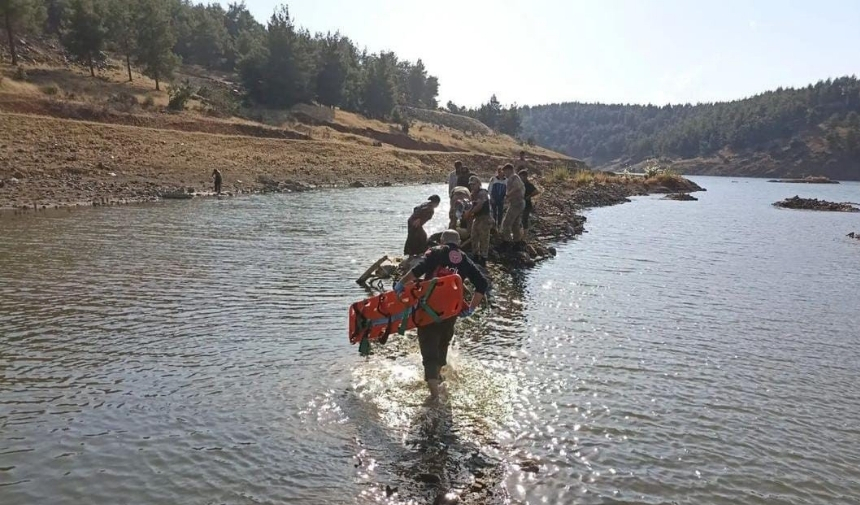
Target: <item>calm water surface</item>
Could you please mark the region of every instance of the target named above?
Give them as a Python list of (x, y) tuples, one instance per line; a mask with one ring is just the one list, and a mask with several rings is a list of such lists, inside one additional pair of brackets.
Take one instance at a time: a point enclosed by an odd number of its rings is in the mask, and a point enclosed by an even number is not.
[[(588, 213), (590, 233), (561, 247), (559, 257), (529, 272), (498, 279), (494, 310), (458, 327), (448, 406), (427, 407), (414, 338), (394, 339), (369, 360), (361, 359), (346, 335), (346, 306), (366, 293), (352, 282), (379, 254), (400, 252), (408, 211), (438, 187), (364, 189), (102, 209), (24, 217), (0, 216), (0, 504), (425, 503), (441, 491), (466, 492), (477, 467), (515, 503), (857, 503), (860, 498), (860, 315), (860, 244), (844, 236), (860, 229), (860, 215), (779, 210), (770, 203), (797, 194), (839, 201), (860, 201), (860, 184), (812, 186), (700, 177), (695, 180), (710, 190), (696, 202), (668, 202), (649, 197)], [(443, 208), (430, 227), (441, 229), (446, 213)], [(539, 466), (537, 474), (520, 469), (525, 460)], [(423, 475), (439, 476), (441, 482), (426, 484)], [(387, 499), (385, 485), (399, 488)]]

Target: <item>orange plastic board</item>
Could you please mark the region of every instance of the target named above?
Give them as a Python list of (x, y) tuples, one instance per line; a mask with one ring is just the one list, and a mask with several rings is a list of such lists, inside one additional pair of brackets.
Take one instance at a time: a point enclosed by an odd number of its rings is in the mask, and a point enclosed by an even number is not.
[(410, 284), (399, 297), (393, 290), (352, 304), (349, 310), (349, 339), (353, 345), (366, 337), (371, 341), (381, 340), (392, 334), (397, 334), (401, 329), (408, 330), (428, 325), (434, 322), (434, 317), (425, 309), (430, 308), (437, 316), (439, 320), (445, 320), (458, 315), (465, 308), (463, 282), (457, 274)]

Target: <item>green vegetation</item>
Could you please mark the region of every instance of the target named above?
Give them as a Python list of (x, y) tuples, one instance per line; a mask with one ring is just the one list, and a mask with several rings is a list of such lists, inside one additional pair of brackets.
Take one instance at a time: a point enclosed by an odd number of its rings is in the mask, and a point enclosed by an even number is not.
[(503, 107), (495, 95), (492, 95), (488, 102), (475, 109), (469, 109), (461, 107), (450, 101), (446, 105), (448, 111), (454, 114), (464, 115), (478, 120), (492, 129), (514, 137), (518, 137), (522, 130), (522, 122), (520, 112), (516, 104), (513, 105), (508, 108)]
[(95, 77), (95, 63), (99, 58), (106, 41), (107, 30), (105, 26), (107, 18), (106, 11), (101, 11), (106, 5), (96, 0), (70, 0), (68, 17), (65, 23), (62, 39), (64, 45), (70, 53), (86, 63), (90, 70), (91, 75)]
[(40, 2), (32, 0), (0, 0), (0, 19), (2, 19), (2, 28), (6, 33), (7, 40), (11, 58), (12, 65), (17, 65), (18, 61), (16, 45), (16, 37), (21, 34), (33, 32), (44, 20), (46, 11), (45, 6)]
[[(0, 0), (0, 29), (7, 33), (13, 65), (18, 65), (15, 37), (23, 34), (58, 35), (66, 50), (88, 66), (94, 76), (106, 49), (124, 58), (130, 81), (134, 64), (155, 81), (158, 90), (163, 82), (170, 82), (180, 63), (235, 75), (244, 87), (245, 98), (252, 103), (275, 109), (287, 109), (299, 103), (316, 102), (381, 119), (391, 119), (396, 108), (436, 109), (439, 83), (435, 76), (429, 75), (422, 61), (413, 62), (402, 60), (393, 52), (368, 53), (340, 33), (311, 34), (308, 30), (296, 26), (286, 5), (278, 7), (264, 25), (254, 19), (243, 2), (230, 2), (226, 10), (218, 3), (194, 3), (189, 0)], [(508, 124), (517, 111), (513, 107), (506, 116), (496, 101), (481, 109), (481, 114), (500, 129), (515, 132), (520, 126)]]
[(636, 162), (652, 157), (692, 158), (717, 155), (721, 150), (768, 149), (775, 145), (802, 148), (809, 137), (824, 137), (828, 150), (860, 160), (860, 81), (854, 77), (842, 77), (801, 88), (782, 88), (741, 100), (719, 103), (656, 106), (652, 105), (616, 105), (567, 103), (521, 108), (524, 136), (535, 138), (539, 144), (598, 164), (620, 159)]

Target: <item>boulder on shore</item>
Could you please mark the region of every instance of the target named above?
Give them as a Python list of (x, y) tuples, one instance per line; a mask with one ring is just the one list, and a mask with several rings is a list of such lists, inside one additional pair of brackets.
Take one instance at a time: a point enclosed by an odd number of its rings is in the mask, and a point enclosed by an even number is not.
[(671, 193), (662, 198), (664, 200), (687, 201), (697, 201), (699, 199), (687, 193)]
[(773, 204), (776, 207), (792, 209), (809, 210), (840, 212), (860, 212), (860, 208), (850, 203), (838, 203), (815, 199), (807, 199), (796, 196)]

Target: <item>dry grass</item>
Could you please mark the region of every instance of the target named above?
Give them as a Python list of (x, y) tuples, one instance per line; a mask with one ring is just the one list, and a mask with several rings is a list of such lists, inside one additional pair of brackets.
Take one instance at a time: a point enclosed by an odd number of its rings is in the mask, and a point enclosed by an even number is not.
[(667, 170), (652, 177), (647, 178), (646, 181), (650, 183), (658, 183), (667, 187), (685, 180), (683, 177), (671, 170)]

